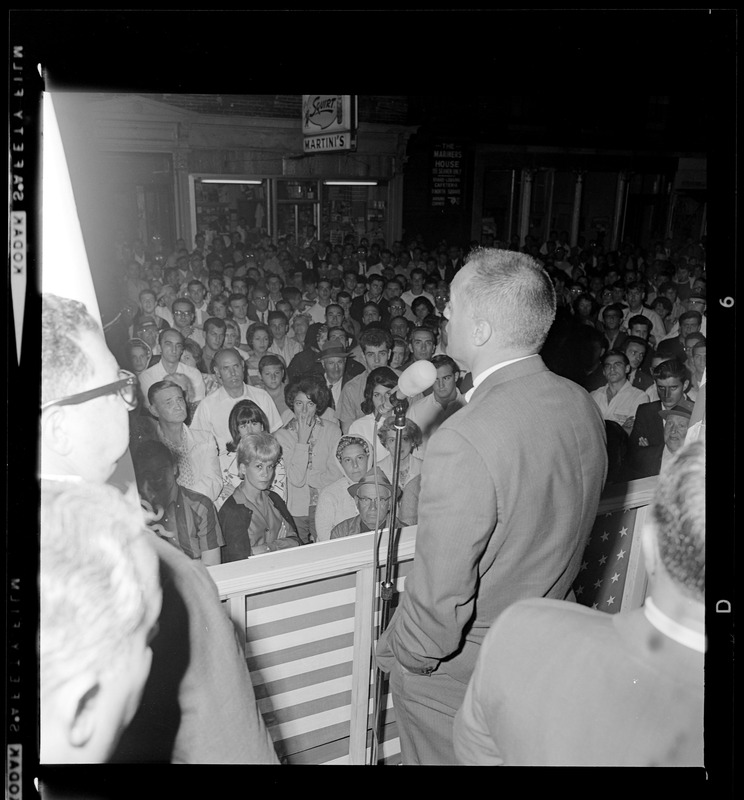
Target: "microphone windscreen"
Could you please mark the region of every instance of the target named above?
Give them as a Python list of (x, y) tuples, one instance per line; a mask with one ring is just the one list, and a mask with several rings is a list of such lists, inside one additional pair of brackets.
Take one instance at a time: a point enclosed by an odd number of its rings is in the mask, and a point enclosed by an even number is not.
[(421, 360), (413, 363), (402, 373), (398, 382), (397, 393), (410, 398), (426, 390), (432, 386), (436, 380), (437, 374), (436, 368), (429, 360)]

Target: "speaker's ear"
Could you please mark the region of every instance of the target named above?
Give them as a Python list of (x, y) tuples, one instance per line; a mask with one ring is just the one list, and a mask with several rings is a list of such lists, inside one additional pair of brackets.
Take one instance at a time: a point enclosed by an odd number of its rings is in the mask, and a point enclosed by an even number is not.
[(476, 319), (474, 322), (474, 326), (472, 332), (473, 343), (477, 346), (483, 346), (491, 339), (493, 331), (489, 322), (483, 319)]
[(67, 408), (63, 406), (51, 406), (42, 412), (40, 424), (41, 432), (41, 439), (45, 446), (59, 455), (65, 456), (70, 453), (73, 443), (67, 429)]
[(80, 748), (84, 747), (89, 743), (95, 732), (97, 722), (96, 717), (100, 701), (101, 685), (96, 675), (87, 671), (76, 676), (64, 687), (67, 724), (68, 740), (72, 747)]

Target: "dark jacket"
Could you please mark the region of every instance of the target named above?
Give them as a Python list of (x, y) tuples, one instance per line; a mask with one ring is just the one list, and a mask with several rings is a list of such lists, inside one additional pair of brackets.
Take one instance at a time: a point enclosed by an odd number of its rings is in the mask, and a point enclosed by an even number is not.
[[(225, 544), (221, 549), (222, 563), (244, 559), (252, 555), (251, 539), (249, 534), (253, 512), (248, 506), (235, 501), (232, 494), (221, 507), (218, 514), (223, 533)], [(273, 491), (269, 491), (269, 498), (293, 532), (293, 536), (286, 537), (301, 544), (294, 520), (282, 498)]]

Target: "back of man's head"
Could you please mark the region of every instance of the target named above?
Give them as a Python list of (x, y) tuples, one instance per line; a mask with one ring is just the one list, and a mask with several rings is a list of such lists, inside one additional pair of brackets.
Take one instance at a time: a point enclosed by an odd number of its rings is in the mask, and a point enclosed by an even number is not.
[(682, 594), (700, 603), (704, 602), (705, 592), (705, 481), (706, 467), (705, 446), (702, 441), (694, 441), (683, 446), (664, 467), (659, 476), (655, 496), (651, 506), (651, 517), (654, 524), (659, 556), (665, 571)]
[(82, 302), (46, 293), (42, 297), (42, 369), (41, 404), (76, 392), (83, 381), (93, 373), (93, 368), (85, 352), (80, 344), (80, 336), (87, 332), (102, 335), (101, 328)]
[(459, 284), (459, 289), (474, 317), (486, 320), (490, 325), (501, 348), (517, 350), (527, 353), (537, 352), (545, 341), (556, 314), (556, 298), (554, 286), (548, 274), (535, 259), (525, 254), (512, 251), (487, 248), (479, 248), (471, 252), (466, 263), (467, 279)]
[(148, 440), (141, 443), (134, 451), (132, 457), (136, 473), (151, 471), (161, 469), (166, 466), (175, 465), (175, 458), (172, 452), (161, 442), (153, 440)]
[(152, 658), (146, 638), (158, 615), (160, 606), (158, 559), (148, 540), (141, 509), (133, 491), (126, 495), (111, 486), (85, 483), (64, 488), (42, 488), (40, 515), (40, 677), (41, 699), (41, 759), (46, 762), (104, 762), (113, 750), (121, 732), (136, 711)]

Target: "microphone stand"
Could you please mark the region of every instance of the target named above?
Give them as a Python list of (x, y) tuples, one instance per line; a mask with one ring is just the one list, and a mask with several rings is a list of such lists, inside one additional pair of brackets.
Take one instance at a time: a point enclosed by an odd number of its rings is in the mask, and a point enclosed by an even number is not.
[[(400, 530), (396, 530), (397, 516), (397, 501), (402, 433), (405, 428), (408, 402), (405, 398), (397, 401), (392, 410), (395, 416), (394, 425), (396, 434), (394, 451), (392, 489), (393, 494), (389, 516), (387, 557), (384, 579), (380, 585), (380, 596), (382, 600), (378, 640), (385, 630), (390, 620), (392, 603), (395, 593), (393, 577), (394, 555), (394, 545)], [(371, 753), (371, 765), (378, 765), (378, 747), (382, 737), (384, 716), (382, 706), (384, 678), (380, 669), (376, 666), (374, 688), (374, 724)]]

